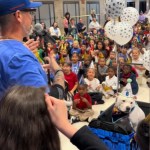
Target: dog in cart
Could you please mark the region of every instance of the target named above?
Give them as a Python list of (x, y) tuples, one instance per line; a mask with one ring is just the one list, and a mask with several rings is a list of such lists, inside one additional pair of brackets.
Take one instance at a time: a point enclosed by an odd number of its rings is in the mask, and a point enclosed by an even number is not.
[(144, 119), (145, 117), (145, 115), (143, 111), (138, 105), (136, 102), (136, 101), (135, 97), (128, 97), (121, 94), (119, 94), (116, 99), (115, 105), (114, 105), (112, 114), (112, 118), (114, 121), (120, 118), (122, 117), (120, 116), (128, 115), (129, 120), (132, 128), (133, 128), (135, 132), (136, 131), (138, 123)]

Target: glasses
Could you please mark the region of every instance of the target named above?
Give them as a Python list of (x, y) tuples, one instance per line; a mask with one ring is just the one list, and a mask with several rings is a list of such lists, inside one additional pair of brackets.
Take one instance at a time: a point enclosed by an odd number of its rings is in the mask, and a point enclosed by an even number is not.
[[(25, 10), (21, 10), (19, 11), (25, 12), (29, 12), (31, 14), (29, 15), (35, 16), (36, 14), (36, 9), (23, 9)], [(16, 15), (16, 11), (13, 15), (15, 16)]]
[(34, 9), (23, 9), (25, 10), (20, 10), (24, 12), (29, 12), (30, 14), (30, 15), (34, 16), (36, 14), (36, 10)]

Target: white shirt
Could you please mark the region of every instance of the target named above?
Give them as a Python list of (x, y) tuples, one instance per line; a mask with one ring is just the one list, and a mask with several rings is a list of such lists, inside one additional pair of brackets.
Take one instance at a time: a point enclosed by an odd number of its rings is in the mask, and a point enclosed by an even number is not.
[(110, 85), (113, 89), (114, 90), (118, 89), (117, 88), (117, 77), (115, 75), (111, 78), (108, 77), (110, 76), (106, 76), (105, 81), (103, 82), (106, 86), (110, 87)]
[(61, 33), (59, 28), (57, 28), (57, 33), (59, 34), (56, 34), (54, 27), (50, 27), (49, 30), (49, 31), (52, 37), (53, 36), (59, 36), (57, 37), (61, 36)]
[[(143, 62), (142, 58), (138, 58), (140, 59), (134, 60), (132, 58), (132, 63), (138, 64), (143, 64)], [(138, 74), (139, 75), (141, 75), (145, 72), (140, 70), (136, 68), (135, 68)], [(137, 65), (139, 66), (141, 65)], [(134, 65), (133, 64), (133, 66), (134, 66)]]
[(89, 85), (88, 86), (88, 92), (98, 92), (98, 90), (96, 89), (100, 84), (99, 80), (96, 78), (95, 78), (92, 80), (91, 81), (86, 78), (84, 80), (85, 84)]
[(89, 25), (89, 29), (95, 29), (99, 30), (101, 28), (100, 24), (96, 21), (97, 22), (92, 21)]

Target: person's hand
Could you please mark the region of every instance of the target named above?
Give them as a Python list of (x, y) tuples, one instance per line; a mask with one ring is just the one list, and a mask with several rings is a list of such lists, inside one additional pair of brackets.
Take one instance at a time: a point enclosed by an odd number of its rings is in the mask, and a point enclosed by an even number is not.
[(74, 92), (72, 91), (68, 91), (70, 92), (72, 96), (74, 96)]
[(49, 58), (54, 58), (55, 60), (56, 56), (53, 50), (51, 52), (50, 50), (49, 56), (48, 54)]
[(112, 86), (108, 87), (112, 90), (113, 90)]
[(50, 65), (48, 64), (43, 64), (42, 66), (44, 70), (47, 69), (45, 70), (50, 69)]
[(127, 79), (123, 78), (120, 80), (123, 81), (125, 83), (127, 83)]
[(102, 85), (103, 88), (106, 86), (103, 82)]
[(79, 104), (80, 103), (80, 99), (75, 99), (74, 102), (75, 104)]
[(86, 104), (87, 100), (87, 99), (83, 97), (81, 97), (82, 102), (85, 102)]
[(59, 100), (55, 98), (50, 96), (47, 94), (45, 94), (45, 101), (47, 105), (47, 108), (49, 112), (50, 117), (53, 123), (60, 132), (61, 132), (69, 138), (71, 138), (77, 131), (77, 129), (69, 123), (68, 119), (67, 118), (67, 108), (65, 102), (63, 100)]
[(29, 39), (28, 41), (23, 44), (34, 53), (38, 52), (37, 51), (37, 48), (39, 44), (39, 42), (38, 41), (34, 41), (34, 39)]
[(89, 83), (88, 88), (92, 88), (91, 83), (90, 85)]
[(67, 108), (65, 102), (63, 101), (50, 96), (47, 94), (45, 94), (45, 99), (47, 106), (47, 108), (49, 112), (50, 117), (55, 126), (59, 129), (67, 123), (68, 123), (67, 114)]
[(99, 85), (96, 89), (98, 92), (100, 90), (101, 86)]

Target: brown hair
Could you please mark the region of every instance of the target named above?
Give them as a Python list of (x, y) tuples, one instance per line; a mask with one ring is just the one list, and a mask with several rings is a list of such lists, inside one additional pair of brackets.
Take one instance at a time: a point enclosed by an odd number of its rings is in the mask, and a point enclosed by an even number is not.
[(45, 101), (44, 90), (43, 88), (26, 87), (20, 86), (16, 86), (11, 88), (10, 88), (3, 97), (0, 102), (0, 132), (1, 136), (0, 141), (0, 149), (19, 150), (60, 150), (60, 142), (59, 138), (58, 133), (50, 118)]

